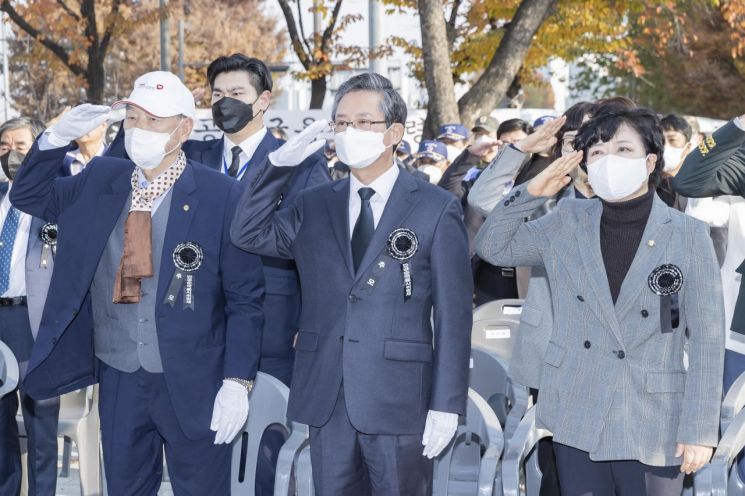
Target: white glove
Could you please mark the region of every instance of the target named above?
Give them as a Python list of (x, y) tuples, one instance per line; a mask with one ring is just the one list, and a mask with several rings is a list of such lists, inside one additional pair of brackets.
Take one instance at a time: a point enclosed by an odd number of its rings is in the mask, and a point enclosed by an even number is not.
[(429, 410), (427, 417), (422, 442), (424, 446), (423, 455), (430, 459), (437, 457), (450, 442), (457, 431), (458, 423), (458, 414)]
[(281, 167), (288, 166), (296, 166), (300, 164), (309, 156), (324, 146), (326, 140), (321, 137), (328, 129), (328, 123), (324, 118), (311, 124), (300, 133), (292, 137), (283, 145), (268, 155), (270, 162), (275, 166)]
[(59, 120), (53, 125), (48, 130), (47, 138), (50, 144), (58, 147), (67, 146), (71, 142), (87, 134), (95, 129), (99, 126), (108, 121), (111, 112), (111, 108), (107, 106), (88, 104), (83, 104), (75, 107), (61, 116)]
[(244, 386), (236, 382), (228, 380), (223, 380), (223, 384), (215, 399), (210, 429), (216, 433), (214, 444), (230, 444), (243, 427), (247, 419), (249, 407), (248, 398), (248, 392)]

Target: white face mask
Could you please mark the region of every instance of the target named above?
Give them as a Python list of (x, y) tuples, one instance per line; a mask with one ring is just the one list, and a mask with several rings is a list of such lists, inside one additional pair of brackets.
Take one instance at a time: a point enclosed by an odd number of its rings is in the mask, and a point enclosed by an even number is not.
[(145, 130), (137, 127), (133, 128), (125, 129), (125, 150), (132, 161), (140, 168), (144, 170), (150, 170), (156, 168), (163, 160), (166, 155), (174, 151), (180, 145), (178, 144), (168, 152), (164, 149), (171, 137), (179, 128), (181, 123), (179, 121), (179, 125), (170, 133), (164, 133)]
[(463, 151), (463, 149), (456, 147), (453, 145), (447, 145), (447, 155), (448, 161), (452, 163)]
[(474, 142), (474, 144), (490, 143), (488, 144), (496, 143), (495, 139), (487, 135), (480, 135)]
[(435, 184), (435, 185), (439, 182), (442, 177), (443, 173), (439, 167), (434, 165), (424, 165), (418, 169), (428, 175), (430, 183)]
[(594, 192), (599, 197), (608, 201), (616, 201), (627, 197), (640, 189), (648, 177), (646, 157), (642, 158), (627, 158), (614, 155), (606, 155), (596, 162), (587, 165), (588, 181)]
[(678, 165), (683, 158), (683, 154), (684, 148), (679, 148), (666, 145), (664, 151), (664, 166), (663, 171), (668, 172), (673, 171)]
[(384, 143), (384, 133), (372, 131), (362, 131), (349, 126), (344, 132), (335, 134), (334, 138), (336, 149), (336, 154), (340, 161), (352, 168), (357, 169), (361, 169), (367, 167), (377, 160), (387, 147)]

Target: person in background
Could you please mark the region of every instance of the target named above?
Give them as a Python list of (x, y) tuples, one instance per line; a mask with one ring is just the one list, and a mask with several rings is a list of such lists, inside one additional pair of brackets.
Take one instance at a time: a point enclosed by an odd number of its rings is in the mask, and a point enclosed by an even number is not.
[(438, 132), (437, 140), (443, 143), (447, 148), (447, 152), (446, 156), (450, 164), (462, 153), (466, 146), (469, 136), (467, 128), (461, 124), (454, 123), (441, 125)]
[(685, 158), (693, 147), (691, 142), (692, 130), (687, 121), (682, 117), (675, 114), (666, 114), (661, 120), (665, 141), (665, 167), (662, 173), (662, 179), (658, 187), (657, 192), (660, 197), (666, 204), (682, 212), (686, 212), (687, 198), (674, 191), (670, 180), (676, 175), (683, 164)]
[[(40, 121), (36, 119), (25, 117), (16, 117), (8, 120), (0, 126), (0, 156), (6, 155), (9, 151), (13, 150), (23, 155), (27, 154), (33, 143), (36, 137), (44, 130), (44, 124)], [(9, 181), (6, 176), (4, 181), (0, 181), (0, 195), (7, 194), (9, 187)]]
[(701, 131), (701, 126), (698, 118), (694, 116), (683, 116), (690, 126), (692, 131), (692, 135), (690, 141), (694, 148), (698, 147), (701, 143), (706, 137)]
[(534, 131), (532, 127), (526, 120), (516, 118), (514, 119), (509, 119), (504, 121), (498, 126), (496, 139), (505, 144), (512, 144), (517, 142), (526, 137)]
[(489, 114), (478, 116), (471, 131), (472, 144), (477, 144), (485, 141), (493, 141), (497, 139), (497, 131), (499, 124), (498, 120)]
[(402, 140), (396, 147), (396, 158), (401, 164), (406, 165), (410, 165), (413, 160), (412, 151), (410, 143), (406, 140)]
[[(56, 226), (17, 210), (10, 202), (9, 192), (0, 192), (0, 340), (10, 347), (20, 364), (21, 380), (17, 393), (13, 392), (0, 399), (0, 495), (20, 496), (22, 487), (22, 471), (20, 441), (16, 417), (20, 403), (26, 433), (27, 475), (28, 486), (24, 494), (31, 496), (52, 496), (56, 495), (57, 465), (57, 438), (59, 407), (59, 397), (37, 400), (28, 395), (22, 381), (28, 366), (33, 344), (36, 338), (54, 265), (54, 244), (56, 240)], [(0, 158), (4, 174), (8, 178), (11, 191), (16, 171), (26, 155), (13, 147), (18, 143), (23, 143), (25, 139), (11, 140), (5, 134), (9, 132), (19, 137), (26, 134), (33, 141), (43, 130), (43, 124), (37, 120), (22, 117), (9, 120), (0, 127), (0, 142), (15, 141)]]
[(448, 151), (445, 144), (437, 140), (423, 140), (419, 146), (418, 152), (413, 155), (414, 159), (414, 165), (416, 169), (426, 174), (432, 184), (438, 184), (449, 164), (448, 157)]
[[(724, 303), (726, 315), (727, 335), (724, 371), (724, 387), (725, 393), (745, 370), (745, 289), (741, 284), (745, 246), (745, 115), (736, 117), (714, 132), (712, 136), (703, 140), (686, 158), (681, 168), (671, 182), (675, 191), (691, 199), (709, 200), (693, 206), (692, 214), (702, 218), (714, 224), (728, 227), (727, 253), (721, 268), (722, 283), (724, 288)], [(742, 452), (737, 461), (740, 477), (745, 479), (745, 457)]]
[[(475, 240), (479, 255), (495, 264), (544, 266), (551, 286), (554, 326), (541, 371), (537, 423), (552, 431), (562, 496), (680, 496), (684, 474), (694, 473), (707, 463), (718, 441), (724, 338), (724, 314), (716, 259), (706, 225), (667, 206), (655, 195), (655, 184), (663, 168), (664, 140), (658, 117), (646, 108), (598, 114), (581, 127), (573, 143), (577, 151), (561, 157), (528, 183), (514, 188), (505, 201), (496, 205)], [(562, 201), (554, 212), (529, 223), (526, 219), (571, 182), (571, 172), (579, 165), (587, 168), (589, 181), (599, 199)], [(687, 355), (688, 368), (682, 368)]]
[(64, 160), (64, 171), (65, 175), (74, 175), (79, 174), (92, 159), (103, 154), (105, 149), (105, 134), (109, 123), (104, 122), (89, 133), (75, 141), (77, 147), (67, 153)]

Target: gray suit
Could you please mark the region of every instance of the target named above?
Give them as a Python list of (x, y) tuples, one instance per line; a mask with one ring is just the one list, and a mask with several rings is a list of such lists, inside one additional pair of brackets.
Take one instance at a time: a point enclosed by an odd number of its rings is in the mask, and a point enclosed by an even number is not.
[[(718, 267), (706, 224), (668, 208), (659, 198), (655, 198), (640, 246), (622, 285), (615, 307), (612, 301), (600, 248), (600, 220), (603, 207), (599, 200), (564, 200), (554, 213), (528, 223), (523, 221), (544, 204), (546, 199), (531, 197), (525, 185), (516, 188), (492, 211), (477, 237), (478, 255), (494, 264), (545, 266), (552, 292), (554, 327), (541, 377), (541, 397), (537, 411), (540, 422), (554, 433), (554, 441), (588, 452), (593, 460), (636, 460), (651, 466), (679, 465), (681, 459), (674, 456), (676, 443), (712, 446), (717, 444), (724, 346), (724, 315)], [(674, 264), (683, 272), (684, 282), (680, 294), (680, 325), (671, 333), (661, 333), (660, 314), (661, 298), (648, 288), (647, 277), (661, 264)], [(688, 341), (689, 367), (684, 368), (684, 347)]]

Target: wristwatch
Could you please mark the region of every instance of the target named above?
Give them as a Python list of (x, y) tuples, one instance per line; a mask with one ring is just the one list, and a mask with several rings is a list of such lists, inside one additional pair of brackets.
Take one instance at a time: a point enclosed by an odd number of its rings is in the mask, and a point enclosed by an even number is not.
[(225, 380), (227, 380), (238, 383), (246, 388), (248, 393), (252, 393), (251, 392), (254, 386), (254, 380), (250, 380), (238, 378), (225, 378)]

